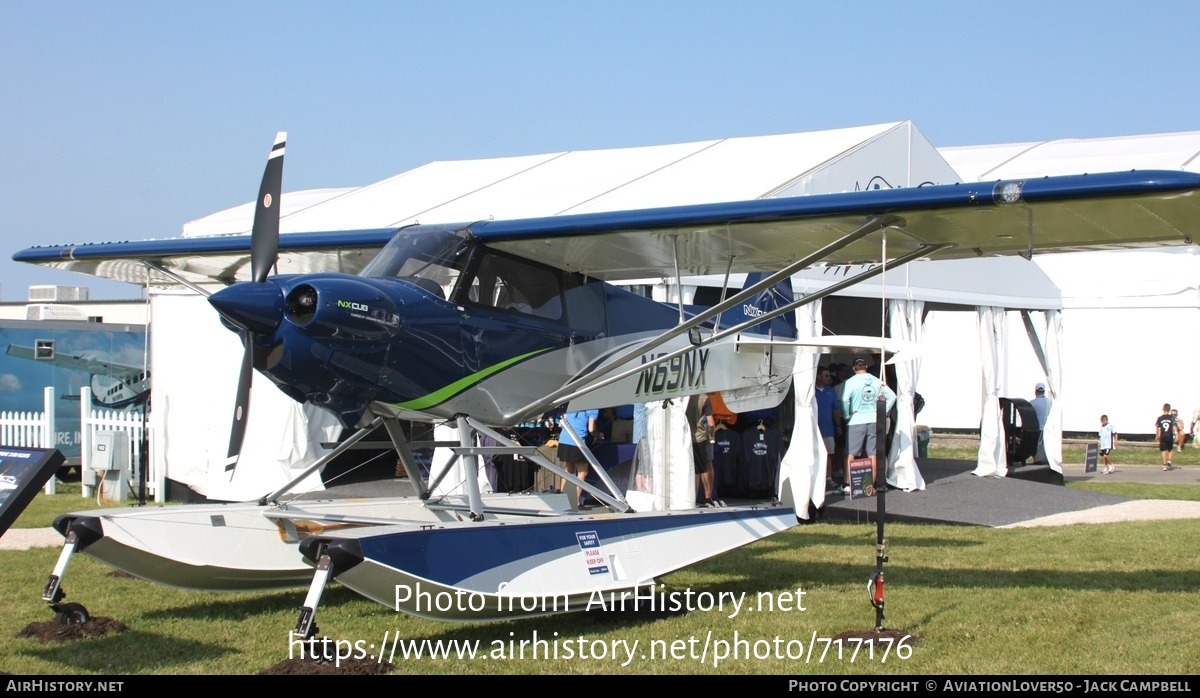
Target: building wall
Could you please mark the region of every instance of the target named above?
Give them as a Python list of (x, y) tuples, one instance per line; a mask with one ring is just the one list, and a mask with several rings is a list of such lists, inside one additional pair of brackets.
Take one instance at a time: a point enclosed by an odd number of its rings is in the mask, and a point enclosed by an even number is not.
[[(140, 300), (131, 300), (127, 301), (77, 301), (64, 304), (80, 309), (85, 316), (100, 318), (99, 322), (118, 324), (134, 324), (143, 325), (148, 322), (150, 313), (148, 302)], [(32, 304), (28, 302), (0, 302), (0, 320), (25, 320), (27, 316), (27, 306)]]

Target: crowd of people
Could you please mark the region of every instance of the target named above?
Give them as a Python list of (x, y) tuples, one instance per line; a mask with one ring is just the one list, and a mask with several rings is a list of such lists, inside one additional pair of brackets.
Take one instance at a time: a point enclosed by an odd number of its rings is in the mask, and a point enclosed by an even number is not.
[[(786, 439), (776, 428), (776, 409), (764, 409), (740, 415), (731, 411), (717, 393), (695, 395), (687, 399), (683, 415), (690, 429), (691, 454), (694, 467), (697, 507), (725, 508), (724, 497), (758, 498), (771, 496), (775, 492), (779, 463), (786, 447)], [(587, 481), (592, 472), (583, 449), (593, 450), (606, 444), (637, 444), (636, 406), (629, 405), (621, 407), (561, 413), (547, 416), (540, 425), (546, 435), (545, 444), (557, 450), (550, 457), (577, 479)], [(559, 477), (546, 489), (566, 494), (572, 510), (592, 508), (591, 498), (566, 478)], [(629, 485), (640, 491), (649, 491), (648, 473), (635, 465)]]
[[(1192, 415), (1190, 424), (1186, 430), (1177, 410), (1168, 403), (1163, 403), (1162, 412), (1154, 421), (1155, 440), (1159, 449), (1163, 472), (1175, 469), (1173, 462), (1173, 454), (1182, 451), (1187, 444), (1194, 442), (1197, 424), (1200, 420), (1200, 407), (1196, 408)], [(1099, 474), (1110, 474), (1116, 471), (1111, 457), (1119, 442), (1119, 435), (1114, 425), (1110, 422), (1107, 414), (1102, 414), (1099, 419), (1100, 425), (1097, 431), (1098, 453), (1102, 461), (1098, 470)], [(1045, 384), (1037, 383), (1035, 387), (1035, 398), (1029, 402), (1034, 408), (1037, 417), (1039, 429), (1044, 429), (1050, 404), (1045, 394)], [(1044, 453), (1039, 439), (1039, 459)]]
[[(876, 482), (879, 464), (876, 456), (880, 435), (876, 433), (878, 403), (882, 400), (886, 412), (891, 415), (897, 395), (878, 375), (867, 359), (858, 356), (851, 364), (818, 365), (815, 376), (815, 403), (819, 432), (826, 451), (827, 491), (851, 495), (852, 461), (870, 462), (872, 483)], [(738, 449), (726, 427), (736, 423), (737, 415), (714, 414), (713, 400), (701, 394), (688, 401), (687, 422), (694, 425), (693, 454), (698, 506), (725, 507), (717, 493), (719, 484), (733, 485), (733, 478), (718, 477), (720, 461), (732, 466)], [(1186, 430), (1177, 410), (1164, 403), (1161, 414), (1155, 421), (1155, 433), (1164, 471), (1174, 470), (1172, 454), (1180, 451), (1194, 439), (1196, 426), (1200, 419), (1200, 406), (1196, 409)], [(617, 415), (615, 408), (568, 413), (548, 425), (560, 427), (569, 422), (574, 432), (590, 446), (604, 443), (613, 424), (629, 423), (631, 415)], [(562, 428), (558, 438), (558, 459), (570, 473), (585, 481), (589, 473), (588, 462), (568, 430)], [(1104, 413), (1097, 431), (1100, 474), (1114, 473), (1113, 453), (1121, 440), (1117, 430)], [(1045, 384), (1038, 382), (1031, 403), (1040, 429), (1044, 429), (1050, 405)], [(583, 492), (561, 478), (557, 489), (567, 494), (574, 509), (581, 506)], [(864, 475), (864, 493), (872, 494)], [(1044, 452), (1039, 438), (1039, 456)]]
[[(853, 462), (870, 463), (870, 483), (875, 483), (878, 474), (877, 449), (881, 435), (877, 433), (878, 402), (883, 402), (885, 412), (890, 415), (897, 399), (896, 394), (878, 375), (867, 359), (858, 356), (851, 364), (821, 364), (815, 373), (815, 403), (819, 432), (826, 451), (827, 491), (851, 496)], [(738, 432), (728, 433), (725, 427), (736, 422), (737, 415), (714, 414), (713, 400), (701, 394), (688, 401), (687, 422), (694, 425), (693, 454), (698, 506), (720, 507), (725, 505), (718, 493), (719, 484), (733, 485), (736, 480), (717, 476), (723, 461), (731, 474), (736, 448), (731, 439)], [(1164, 472), (1174, 469), (1172, 454), (1181, 451), (1194, 437), (1197, 424), (1200, 420), (1200, 408), (1196, 409), (1186, 430), (1177, 410), (1164, 403), (1161, 414), (1155, 421), (1155, 436), (1160, 452)], [(627, 423), (632, 415), (617, 415), (614, 408), (569, 413), (561, 416), (557, 426), (569, 421), (574, 432), (590, 446), (605, 442), (613, 424)], [(567, 429), (562, 429), (558, 439), (558, 458), (566, 470), (585, 481), (589, 473), (588, 462)], [(1097, 432), (1100, 474), (1114, 473), (1113, 453), (1120, 442), (1119, 433), (1106, 414), (1101, 416)], [(1038, 382), (1031, 403), (1040, 429), (1044, 429), (1050, 406), (1045, 384)], [(574, 508), (582, 506), (582, 491), (560, 478), (557, 488), (567, 494)], [(864, 474), (863, 491), (869, 495), (873, 493)], [(726, 432), (724, 441), (717, 438), (719, 432)], [(1044, 452), (1039, 438), (1039, 456)]]

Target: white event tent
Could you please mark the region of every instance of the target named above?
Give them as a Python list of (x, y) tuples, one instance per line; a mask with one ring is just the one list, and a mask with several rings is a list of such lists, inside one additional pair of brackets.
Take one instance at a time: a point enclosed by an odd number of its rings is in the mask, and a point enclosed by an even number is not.
[[(284, 233), (553, 215), (956, 182), (973, 178), (957, 171), (955, 164), (970, 162), (964, 149), (936, 150), (910, 121), (835, 130), (598, 151), (575, 151), (483, 160), (434, 162), (363, 187), (284, 193), (281, 226)], [(265, 380), (256, 380), (242, 463), (232, 482), (224, 474), (225, 444), (241, 348), (235, 335), (223, 328), (206, 300), (185, 291), (150, 288), (155, 331), (152, 335), (156, 404), (153, 426), (159, 435), (152, 456), (170, 479), (212, 499), (239, 500), (256, 498), (301, 471), (325, 451), (312, 444), (334, 440), (337, 429), (328, 414), (291, 402)], [(1034, 264), (1018, 259), (917, 262), (885, 276), (884, 285), (866, 284), (850, 293), (889, 299), (892, 336), (926, 340), (919, 389), (929, 402), (921, 421), (936, 427), (978, 428), (988, 396), (1004, 395), (1004, 330), (993, 309), (1025, 311), (1026, 322), (1038, 335), (1028, 352), (1042, 358), (1041, 375), (1056, 373), (1046, 361), (1057, 362), (1059, 293)], [(802, 459), (803, 483), (792, 482), (793, 496), (819, 499), (823, 491), (823, 461), (814, 425), (810, 435), (795, 434), (791, 459)], [(183, 236), (248, 234), (253, 208), (248, 204), (184, 224)], [(906, 441), (890, 476), (891, 484), (908, 490), (924, 487), (912, 457), (911, 432), (904, 432)], [(1003, 456), (993, 427), (985, 430), (978, 474), (1004, 476)], [(797, 395), (811, 395), (814, 358), (811, 366), (797, 366)], [(918, 383), (916, 369), (901, 371), (900, 393), (910, 395)], [(803, 320), (816, 334), (822, 329), (819, 305), (814, 303), (813, 316)], [(975, 327), (969, 331), (941, 318), (969, 316)], [(796, 417), (811, 416), (811, 400), (800, 399)], [(975, 313), (945, 313), (943, 303), (970, 309)], [(813, 270), (810, 282), (815, 289), (828, 270)], [(936, 351), (948, 347), (954, 360), (944, 364)], [(902, 427), (912, 426), (911, 410), (899, 418)], [(982, 166), (973, 176), (992, 178)], [(983, 163), (987, 155), (978, 150), (974, 162)], [(939, 378), (950, 382), (943, 394)], [(315, 477), (304, 486), (319, 487)]]
[[(1061, 333), (1061, 375), (1048, 381), (1039, 361), (1024, 342), (1008, 344), (1001, 395), (1030, 399), (1036, 382), (1046, 382), (1052, 403), (1051, 417), (1065, 432), (1095, 433), (1103, 413), (1121, 434), (1151, 434), (1164, 402), (1178, 409), (1188, 428), (1193, 410), (1200, 405), (1200, 367), (1189, 352), (1200, 343), (1200, 247), (1192, 246), (1157, 249), (1100, 251), (1039, 255), (1033, 260), (1062, 292), (1062, 312), (1052, 328)], [(1200, 171), (1200, 131), (1118, 137), (939, 148), (948, 163), (968, 182), (1141, 169)], [(937, 428), (977, 429), (980, 418), (977, 402), (961, 399), (960, 374), (974, 375), (973, 357), (948, 348), (953, 342), (930, 341), (928, 359), (955, 369), (922, 373), (921, 393), (929, 400), (921, 418)], [(927, 319), (926, 339), (962, 336), (968, 329), (961, 315), (933, 311)], [(1012, 321), (1006, 332), (1022, 334), (1027, 331), (1019, 321)], [(1026, 277), (1012, 277), (1008, 282), (1024, 286)]]

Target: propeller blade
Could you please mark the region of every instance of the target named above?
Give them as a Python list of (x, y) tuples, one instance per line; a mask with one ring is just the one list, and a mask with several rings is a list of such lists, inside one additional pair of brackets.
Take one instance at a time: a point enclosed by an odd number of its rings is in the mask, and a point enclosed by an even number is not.
[[(254, 284), (264, 282), (276, 262), (278, 249), (283, 162), (287, 133), (282, 131), (277, 134), (265, 168), (257, 200), (251, 236), (251, 273)], [(242, 336), (245, 347), (239, 375), (225, 469), (232, 478), (238, 463), (245, 435), (253, 370), (253, 359), (256, 336), (254, 332), (244, 331)]]
[(251, 262), (252, 280), (256, 282), (264, 281), (275, 263), (277, 256), (280, 222), (280, 204), (282, 183), (283, 157), (285, 152), (286, 132), (281, 131), (277, 135), (269, 156), (260, 187), (254, 215), (251, 240)]
[(245, 343), (245, 350), (241, 364), (239, 378), (235, 400), (235, 407), (231, 426), (229, 446), (225, 463), (225, 471), (230, 473), (231, 480), (238, 462), (245, 434), (248, 414), (249, 396), (253, 371), (253, 358), (254, 334), (246, 331), (243, 335)]

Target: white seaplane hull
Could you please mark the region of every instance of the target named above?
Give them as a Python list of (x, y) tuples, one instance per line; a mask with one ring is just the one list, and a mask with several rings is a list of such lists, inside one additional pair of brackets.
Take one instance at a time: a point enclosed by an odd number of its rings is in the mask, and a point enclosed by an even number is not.
[[(115, 568), (153, 582), (181, 588), (216, 591), (239, 591), (299, 587), (309, 584), (313, 574), (296, 547), (305, 536), (364, 526), (406, 522), (416, 526), (455, 522), (466, 507), (465, 501), (445, 500), (436, 505), (415, 497), (303, 500), (285, 507), (258, 505), (251, 503), (157, 506), (134, 509), (103, 509), (73, 513), (60, 518), (55, 525), (65, 537), (73, 527), (79, 541), (74, 549)], [(486, 494), (485, 501), (493, 510), (485, 516), (501, 520), (555, 514), (566, 508), (565, 496), (551, 494)]]
[(799, 522), (791, 507), (767, 506), (660, 512), (566, 516), (516, 523), (493, 522), (440, 524), (429, 527), (410, 524), (333, 531), (308, 538), (301, 551), (321, 569), (322, 555), (332, 566), (332, 577), (344, 586), (397, 611), (439, 620), (482, 621), (519, 618), (585, 610), (598, 601), (651, 585), (657, 577), (793, 527)]

